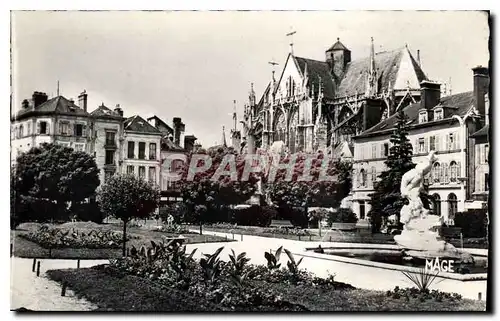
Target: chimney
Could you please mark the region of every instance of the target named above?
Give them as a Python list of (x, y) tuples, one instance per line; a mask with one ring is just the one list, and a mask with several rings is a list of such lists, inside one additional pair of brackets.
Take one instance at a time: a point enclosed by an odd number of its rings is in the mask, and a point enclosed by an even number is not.
[(29, 108), (29, 101), (26, 99), (25, 98), (22, 102), (22, 108), (25, 109)]
[(120, 106), (120, 104), (116, 104), (116, 106), (114, 110), (114, 112), (118, 114), (121, 117), (123, 117), (123, 111)]
[(420, 55), (420, 50), (417, 50), (417, 62), (419, 66), (421, 66)]
[(422, 81), (420, 85), (421, 89), (421, 102), (420, 100), (421, 109), (429, 110), (439, 104), (441, 92), (439, 83), (428, 81)]
[(181, 147), (183, 147), (184, 143), (184, 136), (185, 126), (182, 122), (180, 117), (174, 117), (173, 119), (174, 139), (174, 143), (180, 146)]
[(88, 96), (85, 89), (78, 97), (78, 106), (86, 112), (87, 112), (87, 98)]
[(48, 97), (46, 93), (39, 92), (35, 91), (32, 96), (33, 104), (34, 108), (38, 107), (39, 106), (48, 100)]
[(485, 96), (489, 90), (489, 68), (481, 66), (476, 66), (478, 67), (473, 68), (473, 84), (474, 104), (480, 115), (485, 115)]

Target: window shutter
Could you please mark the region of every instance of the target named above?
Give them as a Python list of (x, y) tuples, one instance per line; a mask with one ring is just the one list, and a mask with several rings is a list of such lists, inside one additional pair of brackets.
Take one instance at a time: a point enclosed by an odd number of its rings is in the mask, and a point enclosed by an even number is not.
[(461, 148), (460, 135), (461, 137), (460, 132), (456, 132), (454, 136), (455, 136), (455, 149), (459, 149)]
[(429, 142), (429, 137), (424, 137), (424, 152), (426, 153), (428, 152)]
[(46, 134), (50, 134), (50, 124), (48, 123), (46, 123)]
[(485, 191), (484, 177), (484, 173), (482, 171), (479, 176), (479, 186), (478, 191)]
[(73, 126), (73, 135), (76, 136), (77, 136), (77, 126), (76, 122)]
[(484, 145), (479, 145), (479, 163), (482, 164), (484, 163)]
[(37, 134), (40, 134), (40, 126), (41, 128), (40, 122), (37, 122)]
[(87, 136), (86, 131), (87, 133), (87, 126), (85, 125), (83, 125), (82, 132), (82, 137), (86, 137)]
[(457, 162), (457, 181), (459, 177), (462, 177), (461, 172), (461, 163), (459, 162)]
[(439, 142), (440, 144), (439, 135), (437, 135), (433, 137), (435, 137), (435, 149), (436, 151), (440, 151), (440, 147)]

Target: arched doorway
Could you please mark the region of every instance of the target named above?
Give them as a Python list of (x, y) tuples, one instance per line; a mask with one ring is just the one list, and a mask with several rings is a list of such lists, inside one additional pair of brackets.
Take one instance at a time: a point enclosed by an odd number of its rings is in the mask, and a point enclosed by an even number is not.
[(432, 195), (433, 199), (433, 213), (438, 216), (441, 216), (441, 200), (439, 194), (436, 193)]
[(453, 221), (458, 210), (458, 202), (457, 197), (454, 193), (450, 193), (448, 196), (448, 219)]

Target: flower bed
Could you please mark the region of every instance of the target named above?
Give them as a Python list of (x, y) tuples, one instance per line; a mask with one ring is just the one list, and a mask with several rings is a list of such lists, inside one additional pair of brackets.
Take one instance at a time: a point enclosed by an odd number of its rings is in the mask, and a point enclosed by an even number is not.
[[(35, 230), (25, 234), (20, 234), (20, 236), (45, 248), (55, 249), (66, 248), (77, 248), (100, 249), (108, 248), (117, 249), (122, 246), (123, 234), (119, 232), (109, 231), (111, 230), (105, 231), (98, 229), (87, 231), (81, 231), (73, 228), (71, 229), (63, 229), (46, 225), (43, 225)], [(138, 237), (128, 235), (127, 240)]]

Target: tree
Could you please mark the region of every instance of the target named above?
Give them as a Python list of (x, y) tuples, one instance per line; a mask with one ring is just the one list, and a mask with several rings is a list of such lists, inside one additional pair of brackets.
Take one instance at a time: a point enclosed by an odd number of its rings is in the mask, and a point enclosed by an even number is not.
[(109, 179), (100, 189), (97, 196), (97, 200), (102, 211), (107, 215), (115, 217), (122, 220), (123, 224), (123, 256), (126, 256), (126, 226), (129, 221), (134, 218), (143, 219), (149, 217), (159, 206), (161, 196), (159, 188), (154, 184), (135, 177), (131, 175), (122, 175), (116, 174)]
[(16, 164), (12, 174), (17, 202), (31, 203), (32, 207), (37, 209), (39, 203), (51, 207), (55, 207), (55, 211), (50, 211), (50, 218), (66, 218), (68, 203), (75, 205), (93, 196), (99, 184), (99, 170), (92, 156), (84, 152), (75, 151), (71, 148), (53, 144), (44, 143), (38, 147), (34, 147), (17, 157)]
[(382, 225), (383, 219), (395, 214), (398, 222), (401, 209), (405, 203), (405, 199), (401, 197), (400, 188), (402, 176), (408, 171), (414, 168), (415, 164), (412, 161), (412, 156), (413, 150), (408, 138), (407, 126), (408, 118), (403, 111), (399, 111), (396, 117), (397, 123), (390, 139), (391, 146), (388, 157), (385, 162), (386, 170), (379, 175), (379, 179), (374, 185), (374, 193), (370, 194), (370, 198), (371, 209), (368, 215), (370, 217), (372, 226), (372, 232), (379, 232)]
[[(243, 203), (251, 197), (256, 191), (256, 183), (258, 179), (258, 173), (250, 173), (248, 179), (242, 179), (245, 165), (245, 160), (244, 155), (239, 155), (232, 149), (220, 148), (216, 150), (206, 151), (202, 150), (189, 155), (182, 170), (181, 189), (181, 194), (184, 201), (190, 212), (194, 216), (194, 220), (200, 224), (200, 234), (202, 234), (202, 226), (204, 222), (228, 219), (226, 214), (221, 218), (221, 214), (230, 205), (234, 205)], [(208, 167), (202, 170), (195, 170), (195, 166), (197, 169)]]
[[(303, 153), (297, 154), (292, 176), (288, 181), (286, 178), (286, 170), (278, 170), (275, 181), (272, 181), (272, 177), (267, 176), (270, 196), (276, 206), (282, 209), (297, 207), (301, 207), (304, 211), (304, 217), (307, 218), (308, 207), (338, 207), (343, 199), (348, 195), (351, 189), (351, 177), (352, 163), (334, 159), (326, 159), (323, 153), (319, 152), (312, 157)], [(326, 172), (327, 176), (333, 177), (335, 179), (327, 180), (323, 179), (321, 175), (322, 170)], [(280, 163), (287, 163), (291, 161), (290, 156), (286, 156), (281, 159)], [(304, 181), (300, 179), (309, 172), (311, 179)], [(321, 167), (326, 166), (326, 171)], [(310, 162), (310, 168), (308, 163), (306, 162)]]

